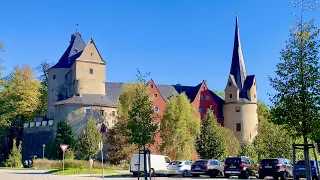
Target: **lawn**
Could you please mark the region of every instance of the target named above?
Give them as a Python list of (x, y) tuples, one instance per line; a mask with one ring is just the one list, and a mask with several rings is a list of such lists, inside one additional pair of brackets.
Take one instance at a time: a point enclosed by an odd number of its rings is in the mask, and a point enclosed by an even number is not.
[[(51, 170), (47, 173), (58, 175), (67, 175), (84, 174), (102, 174), (102, 170), (96, 168), (91, 170), (91, 171), (87, 168), (67, 168), (63, 171), (62, 169)], [(107, 175), (115, 175), (119, 174), (119, 172), (115, 170), (111, 169), (104, 169), (104, 174)]]

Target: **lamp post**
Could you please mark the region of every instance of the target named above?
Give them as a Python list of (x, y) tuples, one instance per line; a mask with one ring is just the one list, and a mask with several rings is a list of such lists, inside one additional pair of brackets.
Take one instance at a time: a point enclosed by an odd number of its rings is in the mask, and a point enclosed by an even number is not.
[(47, 145), (44, 144), (42, 145), (43, 149), (43, 154), (42, 158), (44, 159), (44, 155), (45, 147)]
[(101, 153), (101, 162), (102, 172), (103, 180), (104, 180), (104, 176), (103, 161), (103, 138), (104, 134), (108, 131), (108, 127), (107, 126), (103, 121), (101, 125), (100, 124), (98, 125), (100, 133), (101, 133), (101, 145), (99, 142), (99, 145)]

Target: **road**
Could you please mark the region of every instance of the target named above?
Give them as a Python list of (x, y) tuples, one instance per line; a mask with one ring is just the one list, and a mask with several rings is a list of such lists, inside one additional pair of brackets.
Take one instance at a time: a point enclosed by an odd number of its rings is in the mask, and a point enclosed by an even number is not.
[[(63, 176), (47, 174), (46, 171), (42, 170), (22, 170), (4, 169), (0, 169), (0, 179), (3, 180), (98, 180), (102, 179), (102, 177), (98, 175), (94, 175), (68, 176)], [(153, 177), (152, 180), (205, 180), (209, 180), (211, 179), (206, 177), (194, 178), (189, 177), (185, 178), (177, 176), (175, 177)], [(130, 177), (110, 176), (105, 176), (105, 180), (133, 180), (138, 179), (135, 177)], [(218, 178), (215, 178), (211, 180), (226, 180), (228, 179)], [(143, 178), (139, 179), (143, 180)], [(234, 180), (236, 179), (231, 179)]]

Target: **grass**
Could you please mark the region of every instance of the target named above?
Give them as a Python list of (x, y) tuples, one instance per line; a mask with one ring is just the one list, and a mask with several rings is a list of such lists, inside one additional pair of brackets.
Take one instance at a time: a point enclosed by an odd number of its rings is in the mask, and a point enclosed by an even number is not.
[[(90, 169), (86, 168), (68, 168), (63, 171), (62, 169), (57, 169), (49, 171), (48, 173), (58, 175), (68, 175), (85, 174), (101, 174), (103, 170), (95, 168), (90, 171)], [(111, 169), (104, 169), (104, 174), (107, 175), (115, 175), (119, 174), (118, 171)]]

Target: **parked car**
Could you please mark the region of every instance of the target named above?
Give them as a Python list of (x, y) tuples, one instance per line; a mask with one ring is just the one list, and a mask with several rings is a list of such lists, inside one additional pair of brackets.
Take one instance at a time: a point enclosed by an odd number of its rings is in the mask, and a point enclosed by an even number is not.
[(165, 174), (170, 175), (181, 175), (185, 177), (188, 176), (190, 176), (191, 172), (191, 167), (193, 163), (189, 161), (174, 161), (170, 162), (167, 168), (167, 173)]
[(191, 175), (194, 177), (198, 177), (201, 175), (207, 175), (211, 177), (211, 178), (215, 177), (219, 175), (223, 175), (223, 167), (224, 169), (223, 163), (218, 160), (214, 159), (209, 159), (211, 160), (199, 160), (194, 163), (191, 167)]
[(290, 160), (289, 159), (281, 158), (271, 158), (269, 159), (264, 159), (260, 162), (259, 167), (259, 179), (263, 179), (267, 176), (271, 176), (275, 179), (278, 179), (279, 177), (283, 180), (285, 180), (287, 176), (293, 176), (293, 166)]
[[(150, 157), (151, 167), (150, 171), (151, 175), (158, 175), (162, 174), (162, 175), (166, 174), (168, 164), (172, 161), (167, 157), (168, 156), (151, 154)], [(139, 154), (133, 154), (131, 159), (130, 168), (130, 172), (133, 173), (134, 176), (138, 176), (138, 173), (143, 173), (144, 171), (144, 155), (142, 154), (140, 154), (140, 167), (138, 170), (139, 162)], [(149, 164), (148, 155), (147, 156), (147, 165)], [(149, 166), (147, 166), (147, 170), (149, 173)]]
[[(296, 180), (299, 180), (299, 178), (305, 178), (306, 176), (305, 171), (306, 173), (305, 165), (305, 161), (303, 160), (298, 161), (295, 165), (295, 172)], [(320, 177), (316, 162), (315, 160), (310, 160), (310, 165), (311, 169), (312, 177), (313, 180), (320, 180)], [(318, 161), (318, 165), (319, 167), (319, 163)]]
[(227, 179), (228, 178), (231, 176), (238, 176), (240, 180), (242, 178), (248, 179), (250, 175), (252, 176), (256, 176), (256, 172), (258, 171), (258, 167), (256, 163), (254, 163), (249, 157), (245, 157), (244, 156), (240, 157), (230, 157), (226, 158), (225, 164), (224, 167), (224, 175)]

